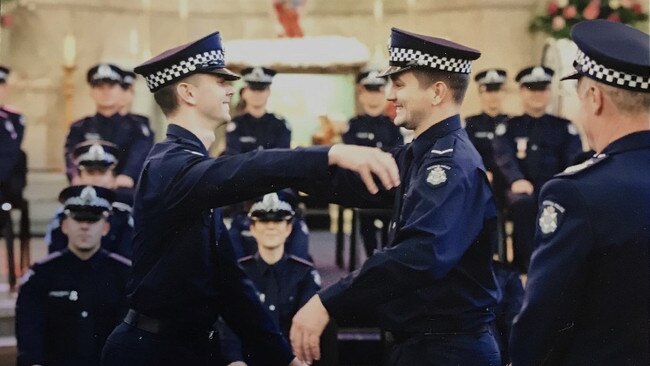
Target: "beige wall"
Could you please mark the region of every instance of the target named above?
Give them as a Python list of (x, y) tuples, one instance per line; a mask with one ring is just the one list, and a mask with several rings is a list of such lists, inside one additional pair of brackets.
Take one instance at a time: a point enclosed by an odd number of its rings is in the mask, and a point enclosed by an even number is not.
[[(68, 121), (64, 121), (62, 89), (63, 77), (63, 40), (66, 34), (73, 33), (77, 41), (74, 110), (75, 118), (93, 113), (93, 106), (89, 99), (85, 76), (87, 68), (100, 61), (113, 62), (130, 67), (163, 50), (219, 29), (225, 39), (250, 38), (272, 38), (278, 31), (269, 12), (271, 0), (189, 0), (189, 15), (187, 20), (179, 19), (178, 0), (150, 0), (151, 11), (143, 11), (144, 0), (22, 0), (12, 11), (15, 20), (12, 28), (3, 30), (0, 47), (0, 62), (13, 68), (10, 102), (24, 112), (27, 118), (28, 128), (24, 146), (30, 155), (30, 166), (34, 169), (62, 169), (62, 148)], [(418, 32), (447, 38), (479, 49), (484, 53), (474, 66), (474, 70), (496, 66), (506, 68), (512, 77), (519, 68), (540, 61), (544, 37), (531, 35), (527, 30), (529, 20), (541, 1), (537, 0), (383, 0), (384, 16), (377, 20), (373, 15), (374, 0), (308, 0), (307, 13), (301, 22), (307, 35), (340, 35), (356, 37), (373, 51), (385, 52), (390, 27), (395, 26)], [(152, 115), (159, 124), (160, 118), (142, 81), (135, 109), (139, 112)], [(475, 85), (471, 85), (464, 108), (465, 115), (479, 111)], [(513, 114), (519, 112), (515, 85), (510, 83), (505, 109)], [(132, 49), (130, 42), (133, 32), (138, 34), (138, 49)]]

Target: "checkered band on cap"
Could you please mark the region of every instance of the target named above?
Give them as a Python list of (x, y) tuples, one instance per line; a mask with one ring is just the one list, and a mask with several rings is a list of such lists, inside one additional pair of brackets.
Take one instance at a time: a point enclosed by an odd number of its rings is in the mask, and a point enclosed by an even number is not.
[(579, 50), (578, 51), (574, 65), (578, 72), (589, 75), (605, 83), (610, 85), (628, 89), (647, 92), (650, 91), (650, 77), (644, 77), (615, 70), (598, 63), (583, 52)]
[(152, 89), (158, 88), (183, 76), (193, 72), (197, 69), (197, 65), (202, 65), (208, 63), (213, 63), (217, 62), (223, 65), (225, 58), (224, 52), (221, 50), (210, 50), (188, 58), (154, 73), (146, 76), (145, 79), (149, 88)]
[(393, 47), (391, 47), (389, 60), (392, 62), (401, 62), (412, 63), (419, 66), (426, 66), (443, 71), (467, 74), (471, 73), (472, 62), (469, 60), (454, 58), (442, 57), (425, 53), (418, 50)]

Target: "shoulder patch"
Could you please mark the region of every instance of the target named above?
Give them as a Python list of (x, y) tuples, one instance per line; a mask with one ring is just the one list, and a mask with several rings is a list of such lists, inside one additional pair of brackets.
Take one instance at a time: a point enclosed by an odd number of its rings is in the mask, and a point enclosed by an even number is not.
[(309, 229), (305, 221), (301, 221), (300, 223), (300, 227), (302, 232), (307, 235), (309, 235)]
[(538, 225), (543, 237), (549, 236), (555, 232), (558, 228), (562, 222), (563, 217), (565, 212), (565, 208), (557, 203), (549, 200), (542, 201), (542, 208), (538, 220)]
[(108, 257), (114, 260), (126, 265), (130, 267), (132, 266), (132, 262), (131, 260), (116, 253), (112, 253), (112, 252), (108, 254)]
[(250, 255), (248, 256), (243, 257), (239, 259), (238, 258), (238, 263), (241, 263), (249, 261), (254, 259), (254, 256)]
[(496, 136), (500, 136), (504, 135), (507, 131), (507, 127), (505, 123), (501, 123), (497, 125), (495, 129), (495, 134)]
[(126, 212), (131, 213), (132, 211), (132, 207), (129, 205), (125, 203), (121, 202), (113, 202), (112, 207), (115, 209)]
[(556, 175), (557, 177), (570, 176), (574, 175), (591, 167), (607, 159), (609, 155), (603, 154), (599, 154), (584, 162), (579, 164), (567, 167), (564, 171)]
[(441, 187), (448, 181), (447, 172), (451, 167), (447, 165), (436, 164), (427, 168), (427, 172), (428, 171), (426, 180), (429, 184), (435, 188)]
[(63, 255), (63, 251), (56, 251), (36, 262), (36, 264), (40, 264), (39, 265), (47, 263)]
[(289, 258), (293, 260), (311, 267), (315, 266), (314, 265), (313, 263), (303, 258), (293, 255), (289, 255)]

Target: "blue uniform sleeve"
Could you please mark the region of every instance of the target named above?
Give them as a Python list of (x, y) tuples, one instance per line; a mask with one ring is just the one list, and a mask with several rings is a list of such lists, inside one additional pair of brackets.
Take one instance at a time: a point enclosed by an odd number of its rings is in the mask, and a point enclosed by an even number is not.
[(298, 294), (298, 304), (300, 308), (310, 300), (321, 288), (320, 284), (321, 278), (319, 273), (314, 267), (311, 270), (307, 272), (302, 280), (300, 285), (300, 289)]
[[(429, 286), (432, 282), (445, 276), (460, 260), (466, 251), (477, 239), (486, 219), (495, 215), (492, 198), (485, 173), (478, 168), (470, 171), (464, 171), (452, 161), (444, 160), (435, 162), (449, 165), (446, 184), (436, 187), (427, 182), (428, 166), (423, 166), (411, 182), (413, 210), (407, 214), (405, 223), (395, 237), (394, 246), (375, 253), (365, 262), (361, 268), (332, 286), (321, 291), (319, 296), (327, 309), (335, 318), (339, 314), (348, 314), (373, 308), (393, 298), (421, 287)], [(462, 230), (457, 224), (462, 223)]]
[[(582, 196), (570, 180), (556, 179), (547, 183), (543, 188), (540, 195), (540, 201), (544, 207), (546, 201), (559, 206), (554, 210), (556, 216), (539, 217), (536, 235), (537, 248), (532, 255), (527, 285), (521, 311), (515, 318), (510, 339), (510, 351), (513, 365), (540, 365), (552, 349), (562, 343), (563, 339), (571, 333), (572, 323), (579, 298), (585, 282), (588, 269), (588, 257), (594, 237), (589, 218), (589, 208)], [(544, 223), (547, 233), (542, 233), (540, 219)], [(555, 231), (549, 232), (555, 223), (556, 227)]]
[(232, 246), (224, 224), (220, 221), (221, 232), (217, 253), (217, 279), (222, 302), (219, 307), (222, 316), (226, 323), (237, 335), (248, 348), (255, 352), (254, 358), (267, 362), (272, 365), (288, 365), (294, 357), (288, 343), (258, 299), (252, 282), (246, 275), (236, 261)]
[(356, 124), (352, 122), (354, 121), (349, 121), (348, 124), (348, 129), (342, 136), (342, 140), (344, 144), (358, 144), (358, 143), (356, 139)]
[(66, 235), (62, 233), (61, 226), (61, 209), (59, 209), (48, 225), (45, 234), (44, 241), (48, 248), (48, 253), (62, 250), (66, 248), (68, 243), (68, 239)]
[(241, 342), (237, 336), (227, 324), (220, 318), (217, 324), (218, 331), (219, 331), (221, 347), (222, 357), (226, 365), (236, 361), (244, 361)]
[(290, 235), (287, 239), (286, 246), (286, 252), (311, 261), (311, 257), (309, 253), (309, 232), (306, 223), (302, 217), (296, 217), (293, 222), (292, 227), (292, 231)]
[(136, 182), (137, 182), (145, 160), (153, 145), (153, 140), (146, 136), (144, 134), (139, 126), (139, 122), (131, 119), (125, 119), (124, 123), (129, 123), (132, 125), (131, 132), (132, 133), (130, 146), (128, 156), (122, 172), (118, 173), (124, 174), (132, 178)]
[(168, 210), (183, 214), (201, 209), (226, 206), (285, 188), (301, 182), (313, 181), (326, 177), (328, 170), (328, 147), (318, 147), (292, 150), (284, 149), (258, 150), (237, 155), (214, 158), (183, 152), (165, 154), (165, 162), (155, 159), (149, 160), (147, 164), (160, 164), (155, 171), (163, 172), (161, 176), (149, 177), (145, 166), (141, 184), (147, 184), (150, 197), (145, 195), (144, 200), (154, 207), (164, 207)]
[(39, 364), (46, 365), (47, 361), (45, 357), (45, 342), (47, 310), (46, 308), (47, 300), (46, 296), (47, 290), (44, 282), (45, 278), (39, 273), (32, 268), (27, 271), (21, 279), (20, 287), (16, 305), (16, 323), (17, 357), (18, 365), (23, 366)]
[(493, 140), (494, 159), (496, 164), (508, 183), (508, 188), (515, 181), (521, 179), (525, 179), (524, 175), (519, 168), (519, 167), (515, 153), (515, 147), (507, 132), (505, 134), (500, 136), (496, 136)]

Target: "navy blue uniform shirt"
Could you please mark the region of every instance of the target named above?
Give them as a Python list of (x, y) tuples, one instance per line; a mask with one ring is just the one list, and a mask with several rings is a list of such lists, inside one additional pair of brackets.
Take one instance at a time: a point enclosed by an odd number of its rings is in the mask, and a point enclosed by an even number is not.
[(261, 118), (256, 118), (248, 113), (234, 117), (232, 121), (228, 124), (226, 136), (226, 149), (224, 154), (229, 155), (243, 153), (259, 149), (286, 148), (290, 148), (291, 136), (291, 131), (287, 122), (283, 119), (271, 113), (265, 113)]
[(465, 129), (471, 142), (472, 142), (482, 158), (485, 166), (487, 170), (493, 172), (498, 171), (495, 161), (492, 143), (495, 134), (494, 133), (497, 125), (504, 122), (508, 119), (508, 116), (504, 114), (499, 114), (496, 116), (491, 116), (486, 113), (482, 113), (477, 115), (467, 117), (465, 120)]
[(524, 179), (530, 181), (537, 190), (554, 175), (565, 169), (582, 150), (581, 142), (576, 128), (566, 119), (546, 114), (538, 119), (525, 114), (513, 118), (508, 121), (497, 126), (493, 143), (495, 161), (505, 178), (508, 188), (515, 180)]
[[(293, 316), (320, 288), (320, 275), (314, 268), (312, 263), (296, 256), (286, 254), (276, 263), (272, 265), (268, 264), (257, 254), (252, 256), (245, 257), (239, 260), (240, 265), (253, 282), (260, 300), (269, 311), (284, 335), (288, 338)], [(242, 351), (241, 344), (236, 336), (227, 328), (220, 328), (224, 331), (222, 337), (222, 351), (226, 361), (230, 362), (247, 360)]]
[(24, 134), (24, 119), (22, 115), (7, 107), (0, 107), (0, 183), (6, 182), (10, 177), (14, 168), (17, 163)]
[(293, 357), (289, 346), (257, 298), (251, 282), (237, 264), (226, 228), (221, 219), (221, 212), (215, 208), (263, 195), (309, 179), (325, 178), (328, 171), (328, 148), (262, 151), (210, 159), (204, 146), (194, 134), (176, 124), (169, 124), (166, 140), (155, 145), (146, 160), (136, 191), (134, 209), (135, 228), (133, 276), (128, 288), (131, 307), (138, 312), (166, 322), (174, 322), (187, 328), (210, 330), (220, 314), (246, 345), (254, 346), (270, 364), (288, 364)]
[(139, 126), (143, 135), (150, 141), (151, 145), (153, 145), (154, 137), (154, 133), (151, 128), (150, 121), (148, 117), (143, 115), (132, 113), (128, 113), (127, 116), (132, 119), (139, 123)]
[(398, 127), (386, 115), (372, 116), (365, 114), (352, 118), (349, 122), (349, 128), (347, 132), (343, 134), (342, 139), (345, 144), (350, 144), (380, 148), (386, 150), (403, 144), (403, 138)]
[(540, 194), (536, 238), (537, 247), (532, 257), (522, 310), (515, 319), (510, 342), (512, 365), (539, 365), (544, 361), (549, 365), (650, 365), (648, 328), (650, 317), (650, 173), (650, 130), (630, 134), (611, 143), (597, 156), (558, 175), (543, 187)]
[(140, 123), (128, 117), (117, 113), (109, 117), (104, 116), (98, 113), (75, 122), (71, 126), (65, 144), (65, 157), (67, 174), (69, 179), (76, 175), (77, 167), (74, 163), (72, 154), (76, 145), (87, 140), (103, 140), (111, 142), (117, 145), (120, 151), (119, 162), (115, 169), (116, 174), (125, 174), (137, 182), (144, 160), (152, 145), (152, 139), (143, 134), (143, 130)]
[[(354, 273), (320, 292), (321, 300), (330, 314), (335, 318), (357, 313), (373, 312), (384, 329), (419, 333), (435, 331), (450, 332), (474, 329), (495, 320), (489, 308), (495, 305), (499, 294), (492, 267), (492, 242), (496, 237), (496, 208), (481, 159), (461, 126), (460, 117), (455, 115), (437, 123), (417, 137), (411, 144), (397, 148), (392, 151), (400, 169), (402, 186), (374, 197), (368, 194), (356, 175), (333, 169), (333, 181), (338, 192), (328, 192), (342, 204), (352, 207), (392, 207), (395, 194), (403, 194), (396, 221), (394, 239), (389, 247), (375, 253)], [(319, 188), (327, 193), (328, 186)], [(406, 159), (412, 153), (412, 162)]]
[(89, 259), (84, 261), (68, 250), (53, 253), (33, 266), (22, 278), (16, 308), (16, 331), (19, 366), (30, 366), (36, 364), (52, 366), (88, 366), (99, 365), (101, 351), (106, 339), (113, 329), (123, 318), (126, 312), (126, 297), (125, 289), (130, 269), (130, 261), (120, 256), (101, 249)]

